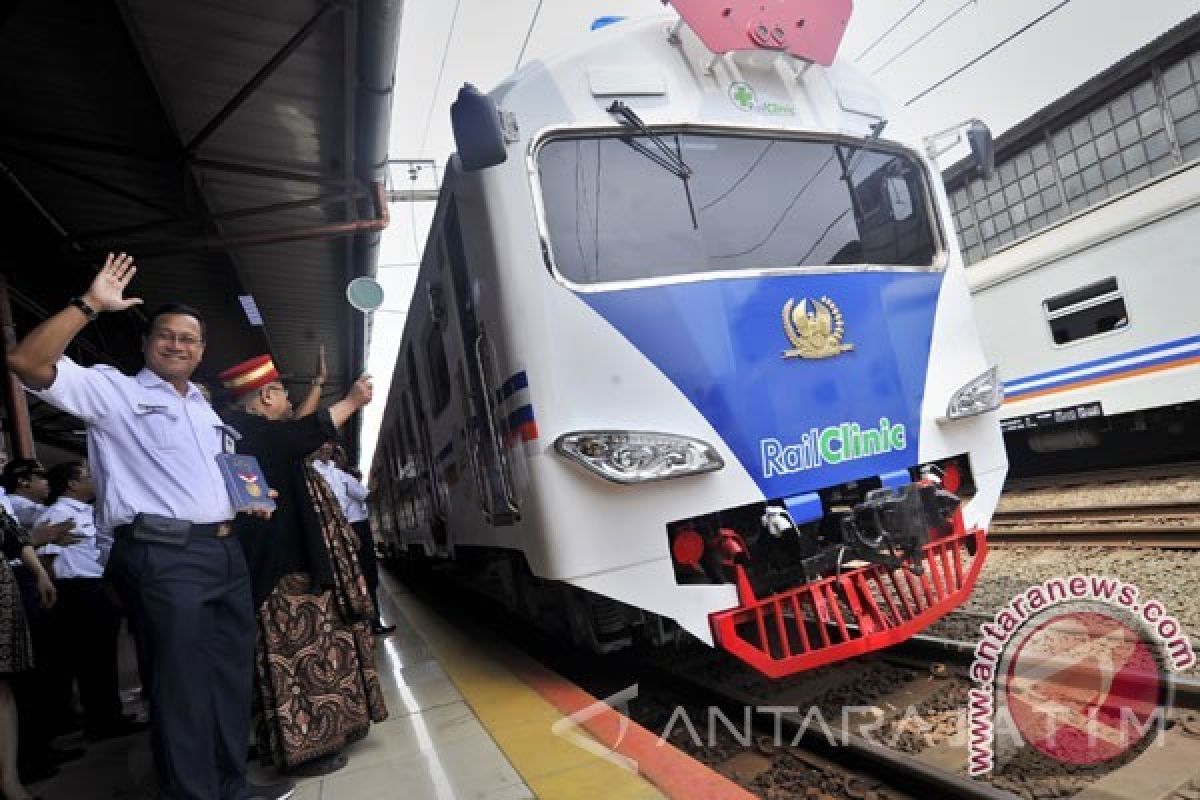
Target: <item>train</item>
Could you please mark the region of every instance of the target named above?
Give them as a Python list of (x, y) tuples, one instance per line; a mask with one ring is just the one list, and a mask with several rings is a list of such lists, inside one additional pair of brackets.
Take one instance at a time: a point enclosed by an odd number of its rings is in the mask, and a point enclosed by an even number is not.
[[(1195, 246), (1195, 232), (1200, 224), (1200, 137), (1196, 135), (1195, 87), (1200, 84), (1200, 26), (1194, 18), (1184, 29), (1183, 47), (1125, 68), (1116, 87), (1106, 85), (1076, 107), (1043, 123), (1044, 137), (1018, 140), (1006, 155), (1006, 165), (1034, 156), (1028, 176), (1015, 170), (1008, 184), (1033, 181), (1033, 171), (1058, 174), (1061, 198), (1050, 189), (1052, 199), (1071, 211), (969, 266), (967, 272), (985, 349), (998, 365), (1006, 394), (1000, 414), (1013, 475), (1040, 475), (1200, 459), (1200, 335), (1192, 300), (1200, 290), (1200, 254)], [(1003, 185), (1004, 211), (1028, 211), (1029, 201), (1018, 191), (1011, 206)]]
[(519, 617), (598, 652), (699, 640), (776, 679), (902, 642), (966, 601), (987, 555), (986, 532), (1008, 468), (997, 416), (1003, 389), (978, 340), (968, 285), (940, 175), (912, 123), (851, 64), (835, 57), (851, 3), (677, 2), (674, 14), (607, 25), (572, 53), (527, 64), (486, 95), (465, 85), (451, 111), (457, 153), (448, 161), (399, 349), (371, 474), (371, 516), (388, 556), (407, 571), (448, 568)]

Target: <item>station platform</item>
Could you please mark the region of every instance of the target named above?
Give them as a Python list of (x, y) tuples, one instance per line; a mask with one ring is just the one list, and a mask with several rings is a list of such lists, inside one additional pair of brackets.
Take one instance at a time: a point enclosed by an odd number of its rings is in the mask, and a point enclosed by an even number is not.
[[(369, 800), (400, 797), (406, 800), (495, 800), (599, 798), (700, 798), (751, 798), (744, 789), (672, 747), (487, 631), (462, 620), (445, 618), (386, 573), (379, 591), (385, 619), (398, 627), (395, 632), (377, 639), (376, 660), (390, 716), (384, 723), (373, 725), (367, 738), (347, 748), (348, 766), (330, 775), (298, 780), (294, 800)], [(44, 800), (149, 800), (156, 796), (147, 734), (90, 745), (84, 759), (63, 766), (59, 776), (28, 788)], [(265, 782), (276, 779), (253, 763), (250, 767), (251, 780)], [(127, 710), (139, 710), (135, 687), (126, 693)], [(64, 747), (79, 743), (68, 736), (57, 743)], [(122, 672), (133, 680), (132, 662)]]

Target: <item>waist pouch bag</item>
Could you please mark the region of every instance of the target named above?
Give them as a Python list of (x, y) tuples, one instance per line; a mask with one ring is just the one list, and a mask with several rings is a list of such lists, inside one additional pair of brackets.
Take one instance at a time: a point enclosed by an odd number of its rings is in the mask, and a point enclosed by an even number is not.
[(190, 538), (192, 525), (190, 521), (154, 514), (140, 513), (135, 516), (132, 525), (132, 538), (137, 541), (149, 542), (172, 545), (181, 547), (186, 546)]

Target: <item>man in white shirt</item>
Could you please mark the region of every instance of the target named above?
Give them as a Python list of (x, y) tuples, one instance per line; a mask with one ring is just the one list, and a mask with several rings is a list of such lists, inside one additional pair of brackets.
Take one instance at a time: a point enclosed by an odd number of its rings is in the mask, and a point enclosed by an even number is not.
[(379, 580), (374, 539), (370, 525), (367, 506), (368, 490), (359, 478), (358, 470), (348, 464), (348, 459), (340, 446), (335, 449), (335, 459), (347, 499), (344, 507), (345, 515), (358, 536), (359, 542), (357, 555), (375, 608), (375, 617), (372, 627), (374, 635), (385, 635), (395, 630), (395, 625), (385, 625), (382, 621), (377, 593)]
[(355, 530), (359, 540), (357, 556), (375, 608), (375, 618), (372, 624), (372, 632), (377, 635), (384, 635), (395, 630), (395, 626), (385, 626), (380, 616), (377, 596), (378, 574), (373, 538), (367, 521), (366, 506), (367, 489), (343, 469), (347, 462), (344, 451), (332, 441), (326, 441), (316, 452), (312, 465), (330, 487), (347, 520)]
[(67, 346), (99, 313), (124, 311), (142, 302), (123, 293), (136, 272), (131, 256), (110, 254), (86, 293), (28, 333), (8, 355), (8, 368), (44, 401), (79, 418), (87, 426), (89, 458), (97, 490), (96, 523), (116, 536), (107, 570), (134, 622), (135, 631), (147, 655), (155, 763), (160, 797), (172, 800), (237, 800), (290, 797), (295, 785), (249, 787), (245, 767), (251, 709), (255, 630), (249, 576), (242, 548), (230, 531), (234, 510), (216, 459), (236, 440), (190, 379), (205, 352), (205, 326), (200, 312), (182, 304), (169, 304), (149, 314), (141, 343), (146, 367), (133, 377), (103, 364), (85, 369), (64, 355)]
[(348, 500), (343, 474), (334, 461), (335, 443), (331, 441), (327, 441), (318, 449), (312, 462), (312, 466), (325, 480), (334, 494), (340, 508), (345, 512)]
[(86, 738), (98, 740), (129, 734), (146, 727), (123, 715), (118, 688), (117, 647), (119, 617), (106, 592), (103, 576), (108, 547), (107, 536), (97, 530), (91, 503), (95, 495), (95, 486), (88, 465), (82, 461), (69, 461), (57, 465), (48, 472), (51, 495), (57, 498), (36, 521), (40, 526), (69, 520), (74, 523), (72, 531), (79, 540), (69, 546), (47, 545), (43, 553), (56, 556), (53, 563), (54, 578), (59, 591), (59, 602), (54, 613), (63, 639), (64, 663), (67, 672), (78, 685)]

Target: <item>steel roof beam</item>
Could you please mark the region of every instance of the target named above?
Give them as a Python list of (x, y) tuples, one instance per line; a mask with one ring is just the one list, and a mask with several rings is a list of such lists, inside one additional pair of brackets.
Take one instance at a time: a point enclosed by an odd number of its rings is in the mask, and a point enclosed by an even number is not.
[[(205, 219), (211, 221), (219, 221), (248, 218), (281, 212), (337, 203), (343, 203), (365, 195), (361, 188), (356, 187), (347, 191), (337, 191), (299, 200), (252, 207), (208, 215)], [(81, 233), (73, 238), (78, 242), (86, 242), (149, 232), (190, 223), (198, 224), (204, 221), (198, 218), (189, 219), (161, 219), (141, 224)]]
[(26, 150), (5, 144), (0, 144), (0, 149), (37, 164), (49, 170), (93, 186), (106, 192), (125, 199), (136, 204), (167, 215), (175, 215), (174, 211), (156, 202), (109, 183), (101, 179)]
[[(348, 185), (344, 178), (328, 175), (304, 172), (277, 166), (241, 163), (198, 157), (192, 157), (187, 160), (193, 166), (208, 170), (305, 183), (343, 187)], [(358, 186), (356, 181), (349, 185)]]
[(142, 162), (158, 164), (178, 161), (179, 156), (177, 152), (148, 153), (145, 148), (132, 148), (113, 143), (50, 132), (34, 131), (24, 131), (16, 129), (2, 129), (0, 133), (0, 139), (5, 139), (63, 149), (77, 150), (90, 153), (104, 153)]
[(139, 259), (204, 251), (244, 248), (305, 240), (331, 238), (362, 233), (378, 232), (386, 228), (390, 220), (388, 205), (382, 185), (377, 183), (371, 187), (376, 216), (371, 219), (342, 222), (231, 236), (206, 237), (190, 241), (169, 240), (157, 243), (146, 243), (138, 247)]
[(300, 29), (235, 95), (192, 139), (184, 148), (185, 152), (193, 154), (255, 91), (264, 82), (334, 13), (343, 9), (330, 3), (325, 3), (317, 11)]
[(12, 172), (6, 164), (0, 161), (0, 175), (4, 176), (54, 231), (64, 240), (70, 239), (70, 235), (61, 224), (22, 183), (16, 174)]

